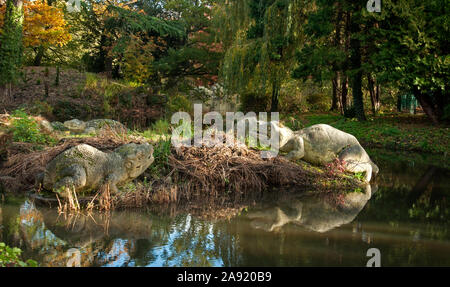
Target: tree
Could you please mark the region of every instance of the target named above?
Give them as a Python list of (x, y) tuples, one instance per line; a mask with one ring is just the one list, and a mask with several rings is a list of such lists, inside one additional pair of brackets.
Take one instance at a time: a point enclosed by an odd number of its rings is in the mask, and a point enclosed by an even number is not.
[(339, 101), (343, 115), (347, 112), (348, 76), (351, 80), (350, 83), (352, 88), (353, 106), (356, 117), (360, 120), (365, 120), (365, 115), (363, 102), (362, 83), (364, 53), (361, 42), (361, 28), (364, 24), (360, 14), (364, 6), (361, 1), (356, 1), (316, 0), (315, 8), (308, 12), (308, 21), (305, 27), (305, 32), (308, 37), (306, 44), (300, 49), (297, 55), (298, 66), (293, 72), (293, 77), (305, 80), (311, 77), (315, 82), (331, 81), (333, 86), (332, 97), (332, 110), (337, 109)]
[(24, 1), (24, 8), (25, 17), (24, 26), (24, 46), (33, 48), (36, 52), (35, 58), (33, 62), (34, 66), (40, 66), (43, 57), (47, 49), (52, 46), (57, 46), (61, 47), (71, 40), (71, 36), (69, 32), (69, 28), (64, 18), (64, 14), (62, 9), (51, 6), (51, 1)]
[[(217, 69), (220, 58), (220, 51), (213, 42), (213, 36), (209, 28), (211, 20), (209, 2), (205, 1), (181, 0), (171, 0), (167, 1), (138, 1), (127, 4), (119, 1), (113, 5), (106, 5), (101, 1), (91, 1), (83, 6), (84, 19), (79, 26), (84, 27), (86, 37), (99, 44), (92, 48), (89, 57), (95, 72), (106, 71), (114, 71), (114, 76), (129, 78), (144, 83), (151, 83), (155, 86), (160, 86), (162, 79), (169, 79), (168, 85), (176, 83), (179, 78), (189, 76), (194, 78), (201, 77), (206, 77), (211, 74), (217, 75)], [(131, 75), (135, 72), (142, 73), (141, 75)]]
[[(245, 1), (228, 1), (222, 3), (226, 21), (221, 21), (219, 29), (223, 29), (225, 34), (226, 52), (223, 63), (222, 76), (226, 88), (229, 92), (243, 94), (244, 97), (253, 97), (250, 102), (244, 98), (244, 102), (266, 103), (270, 101), (270, 111), (278, 111), (280, 89), (284, 81), (288, 78), (294, 63), (293, 59), (297, 48), (303, 40), (303, 35), (300, 28), (305, 20), (305, 6), (303, 1), (271, 0), (247, 0)], [(241, 24), (236, 26), (233, 22)], [(268, 100), (266, 95), (270, 95)]]
[(182, 79), (188, 79), (194, 85), (205, 85), (216, 83), (220, 61), (223, 56), (222, 42), (217, 40), (216, 33), (212, 26), (212, 12), (214, 1), (178, 0), (169, 0), (165, 2), (164, 9), (171, 19), (183, 23), (186, 35), (182, 41), (168, 43), (166, 50), (154, 63), (154, 68), (162, 78), (167, 79), (165, 86), (173, 86)]
[[(141, 46), (145, 45), (152, 48), (151, 52), (151, 56), (147, 58), (146, 65), (152, 65), (154, 60), (160, 58), (166, 51), (168, 43), (172, 44), (183, 40), (185, 36), (185, 27), (177, 21), (168, 21), (146, 14), (145, 12), (135, 11), (133, 9), (110, 5), (106, 11), (109, 15), (104, 22), (104, 30), (103, 35), (104, 43), (101, 48), (105, 49), (107, 53), (107, 58), (113, 59), (117, 59), (120, 64), (123, 60), (124, 54), (131, 44), (139, 43), (131, 39), (138, 37), (141, 42)], [(138, 48), (142, 53), (146, 53), (145, 48)]]
[[(86, 0), (81, 3), (81, 9), (80, 13), (70, 13), (68, 16), (73, 27), (72, 33), (77, 35), (79, 45), (83, 48), (84, 52), (82, 56), (82, 61), (88, 71), (95, 72), (105, 72), (112, 76), (114, 57), (112, 53), (112, 49), (116, 39), (122, 35), (116, 33), (110, 29), (119, 29), (117, 25), (109, 18), (113, 18), (119, 13), (112, 8), (123, 9), (131, 9), (126, 5), (128, 4), (118, 0), (109, 1), (99, 0)], [(111, 27), (107, 27), (107, 21), (110, 21)], [(126, 41), (123, 41), (121, 47), (124, 48)], [(123, 21), (124, 18), (119, 17), (118, 21)], [(122, 52), (126, 51), (123, 48)], [(123, 25), (124, 23), (119, 24)]]
[[(29, 1), (25, 0), (23, 3), (24, 18), (23, 23), (23, 45), (26, 47), (32, 48), (36, 53), (34, 65), (39, 66), (46, 50), (52, 46), (61, 46), (67, 43), (71, 38), (67, 25), (64, 19), (64, 14), (62, 9), (50, 6), (46, 1)], [(0, 13), (3, 14), (5, 7), (0, 8)], [(3, 22), (3, 18), (0, 16), (0, 26)]]
[[(347, 101), (346, 96), (347, 91), (345, 83), (345, 79), (347, 70), (348, 54), (344, 51), (342, 38), (347, 38), (343, 35), (343, 25), (345, 31), (344, 13), (341, 1), (316, 1), (315, 6), (308, 14), (308, 21), (304, 28), (307, 37), (305, 45), (298, 50), (297, 57), (297, 61), (298, 65), (292, 74), (293, 77), (304, 80), (312, 78), (312, 80), (320, 84), (326, 81), (332, 81), (332, 103), (331, 110), (336, 110), (338, 107), (338, 102), (343, 109), (342, 114), (346, 108)], [(341, 97), (338, 96), (341, 79), (343, 87)]]
[(419, 102), (424, 111), (436, 125), (450, 115), (450, 97), (448, 97), (448, 91), (450, 68), (448, 28), (450, 4), (447, 0), (423, 1), (408, 1), (404, 0), (398, 1), (384, 0), (382, 14), (374, 13), (366, 16), (375, 19), (380, 22), (379, 29), (372, 29), (373, 36), (380, 40), (377, 51), (372, 56), (374, 67), (379, 75), (379, 81), (393, 83), (403, 90), (412, 92)]
[(23, 4), (21, 0), (7, 0), (5, 9), (5, 16), (0, 38), (0, 85), (4, 90), (4, 99), (5, 101), (11, 98), (11, 83), (15, 81), (18, 75), (21, 64), (22, 54), (23, 49), (22, 42), (23, 11)]

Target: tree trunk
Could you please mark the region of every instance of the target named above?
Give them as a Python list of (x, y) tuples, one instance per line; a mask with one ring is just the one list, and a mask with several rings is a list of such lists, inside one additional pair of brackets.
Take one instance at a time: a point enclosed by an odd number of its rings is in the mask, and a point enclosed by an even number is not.
[(45, 50), (43, 46), (39, 46), (38, 49), (38, 50), (34, 59), (33, 64), (35, 66), (40, 66), (42, 61), (42, 59), (44, 55)]
[(368, 84), (368, 88), (369, 90), (372, 107), (372, 111), (373, 115), (376, 115), (378, 112), (380, 106), (380, 102), (379, 98), (380, 90), (379, 84), (376, 84), (376, 81), (370, 73), (367, 74)]
[(336, 73), (332, 80), (332, 104), (330, 110), (331, 111), (335, 111), (339, 109), (338, 93), (339, 81), (339, 74), (337, 71)]
[(375, 87), (375, 89), (376, 109), (377, 113), (379, 111), (381, 107), (381, 103), (380, 99), (381, 95), (381, 88), (380, 84), (377, 83)]
[(351, 55), (350, 60), (351, 68), (354, 72), (352, 82), (353, 104), (355, 110), (356, 116), (359, 121), (365, 121), (366, 119), (364, 111), (363, 97), (362, 88), (362, 78), (361, 55), (361, 45), (360, 40), (356, 37), (360, 30), (360, 26), (355, 15), (353, 15), (350, 26), (350, 30), (352, 37), (350, 41), (350, 49)]
[(348, 57), (350, 49), (350, 12), (347, 11), (345, 14), (344, 38), (344, 53), (346, 56), (346, 58), (343, 64), (343, 67), (341, 83), (341, 105), (342, 103), (341, 109), (343, 116), (348, 106), (348, 85), (349, 81), (348, 76), (346, 73), (348, 71), (349, 63), (349, 57)]
[(346, 76), (345, 75), (343, 81), (342, 79), (341, 88), (341, 105), (342, 115), (347, 110), (348, 98), (348, 77)]
[(397, 112), (401, 112), (401, 95), (397, 95), (397, 105), (396, 103), (397, 107)]
[(106, 31), (102, 31), (102, 34), (100, 38), (99, 53), (99, 63), (98, 67), (96, 67), (97, 72), (104, 72), (107, 77), (111, 77), (112, 76), (113, 66), (113, 59), (108, 55), (108, 51), (104, 48), (110, 46), (110, 38), (106, 35)]
[(413, 93), (416, 98), (417, 99), (426, 115), (432, 120), (433, 124), (438, 125), (440, 121), (439, 120), (439, 114), (438, 110), (433, 103), (433, 102), (430, 96), (422, 93), (417, 87), (413, 87)]
[(11, 83), (7, 83), (1, 86), (0, 87), (0, 101), (2, 104), (1, 106), (0, 104), (0, 108), (4, 110), (5, 106), (13, 102), (13, 96), (11, 90), (12, 90)]
[(279, 92), (280, 88), (277, 82), (278, 81), (274, 81), (272, 85), (272, 91), (271, 108), (271, 112), (276, 112), (278, 111), (279, 97)]
[[(339, 104), (338, 95), (340, 78), (340, 74), (337, 66), (335, 62), (333, 65), (333, 70), (335, 71), (335, 75), (332, 81), (333, 88), (332, 95), (332, 100), (331, 111), (334, 111), (340, 109)], [(337, 14), (335, 24), (336, 29), (334, 41), (334, 45), (336, 49), (340, 49), (339, 48), (341, 44), (341, 26), (342, 16), (343, 14), (342, 9), (341, 2), (337, 1)]]

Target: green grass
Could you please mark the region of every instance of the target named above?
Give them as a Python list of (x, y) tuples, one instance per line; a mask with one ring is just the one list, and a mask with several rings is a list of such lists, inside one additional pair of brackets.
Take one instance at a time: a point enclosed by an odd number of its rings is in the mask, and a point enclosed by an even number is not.
[(161, 140), (166, 140), (170, 139), (170, 134), (171, 126), (169, 122), (168, 121), (163, 119), (159, 119), (159, 120), (152, 124), (150, 128), (143, 131), (132, 131), (129, 133), (136, 135), (144, 137), (148, 139), (153, 142), (157, 142)]
[(86, 78), (85, 83), (85, 88), (89, 89), (95, 89), (97, 86), (99, 79), (99, 77), (95, 74), (91, 73), (87, 73), (85, 74)]
[[(436, 153), (450, 154), (450, 132), (448, 127), (437, 127), (430, 124), (424, 116), (417, 116), (401, 114), (387, 115), (370, 118), (365, 122), (360, 122), (355, 119), (348, 119), (336, 114), (308, 114), (300, 116), (300, 124), (295, 123), (297, 129), (321, 123), (330, 125), (353, 135), (365, 146), (380, 147), (395, 150), (403, 150)], [(291, 120), (285, 119), (285, 124), (290, 127), (293, 125)]]

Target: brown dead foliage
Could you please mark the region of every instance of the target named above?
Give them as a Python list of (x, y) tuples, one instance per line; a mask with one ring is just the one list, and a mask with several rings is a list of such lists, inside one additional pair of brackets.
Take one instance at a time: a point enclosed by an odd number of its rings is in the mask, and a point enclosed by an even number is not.
[(222, 145), (213, 147), (183, 147), (179, 149), (174, 149), (169, 159), (169, 163), (179, 177), (178, 181), (182, 182), (180, 196), (189, 199), (193, 196), (217, 196), (222, 193), (231, 193), (238, 198), (248, 192), (261, 192), (271, 187), (277, 187), (298, 186), (303, 188), (312, 187), (318, 175), (303, 169), (300, 165), (290, 162), (284, 158), (278, 157), (271, 159), (262, 159), (258, 150), (253, 150), (241, 145), (230, 146)]

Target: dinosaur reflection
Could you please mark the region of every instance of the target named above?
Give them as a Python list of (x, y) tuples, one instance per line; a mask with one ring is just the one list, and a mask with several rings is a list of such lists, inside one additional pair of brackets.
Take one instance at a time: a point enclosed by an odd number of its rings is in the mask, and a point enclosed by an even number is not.
[[(155, 237), (155, 232), (152, 233), (152, 219), (143, 213), (129, 212), (120, 212), (109, 214), (92, 213), (88, 214), (59, 215), (54, 209), (38, 208), (28, 200), (19, 206), (7, 206), (2, 210), (1, 219), (7, 219), (8, 224), (1, 237), (8, 240), (11, 244), (24, 250), (26, 257), (39, 258), (40, 266), (95, 266), (111, 264), (123, 258), (123, 254), (131, 254), (136, 246), (135, 241), (139, 239)], [(5, 225), (1, 221), (0, 226)]]
[(7, 227), (9, 241), (12, 245), (23, 248), (25, 258), (34, 258), (38, 260), (41, 266), (176, 266), (184, 265), (191, 266), (210, 266), (220, 264), (221, 260), (216, 256), (213, 231), (213, 224), (196, 219), (188, 215), (172, 217), (158, 216), (144, 212), (121, 211), (108, 214), (100, 213), (61, 215), (54, 209), (38, 208), (30, 201), (26, 201), (19, 206), (13, 206), (7, 207), (9, 221), (15, 224)]
[(143, 213), (127, 212), (114, 212), (110, 214), (100, 213), (74, 214), (70, 214), (66, 216), (58, 214), (55, 210), (47, 209), (39, 209), (44, 221), (48, 228), (59, 238), (67, 238), (68, 244), (87, 244), (107, 236), (111, 238), (117, 238), (136, 239), (147, 238), (151, 235), (152, 227), (152, 219)]
[(337, 197), (317, 196), (307, 196), (290, 198), (280, 202), (274, 206), (272, 202), (271, 207), (261, 208), (250, 212), (246, 215), (251, 221), (251, 226), (257, 229), (262, 229), (268, 231), (275, 231), (279, 230), (285, 225), (290, 223), (301, 226), (307, 229), (318, 232), (325, 232), (350, 222), (353, 221), (358, 214), (363, 208), (371, 197), (372, 193), (376, 189), (367, 184), (364, 192), (353, 192), (341, 195)]
[(152, 234), (152, 219), (142, 213), (128, 212), (118, 212), (110, 214), (93, 213), (87, 214), (79, 214), (64, 216), (50, 209), (41, 209), (40, 212), (47, 227), (56, 237), (64, 239), (67, 243), (67, 247), (72, 247), (66, 253), (67, 265), (72, 266), (126, 265), (136, 245), (134, 241), (145, 238), (150, 238)]

